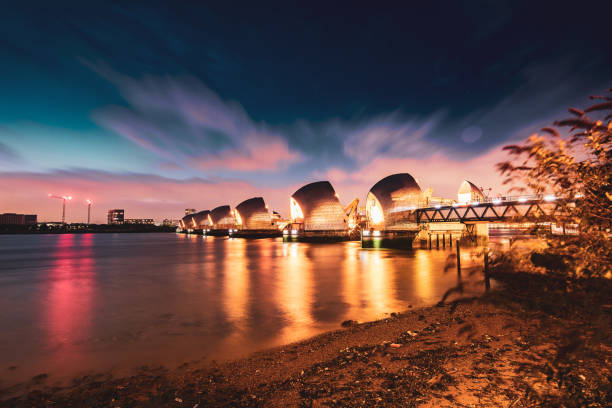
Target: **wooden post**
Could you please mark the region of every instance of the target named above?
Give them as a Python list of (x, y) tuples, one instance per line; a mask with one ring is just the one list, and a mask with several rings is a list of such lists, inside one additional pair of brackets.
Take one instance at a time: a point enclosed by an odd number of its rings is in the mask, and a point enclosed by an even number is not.
[(436, 234), (436, 248), (439, 249), (439, 234)]
[(450, 246), (452, 249), (453, 238), (452, 234), (453, 233), (449, 234), (449, 239), (450, 237), (449, 242)]
[(431, 234), (428, 234), (429, 242), (429, 249), (433, 248), (432, 247), (432, 241)]
[(457, 255), (457, 271), (459, 277), (461, 274), (461, 268), (460, 249), (460, 244), (458, 239), (456, 243)]
[(485, 285), (485, 289), (488, 291), (490, 288), (489, 267), (489, 252), (488, 248), (485, 249), (484, 258), (484, 269)]
[(443, 248), (447, 247), (446, 246), (446, 234), (444, 233), (445, 234), (441, 234), (443, 235), (443, 239), (442, 244), (443, 242)]

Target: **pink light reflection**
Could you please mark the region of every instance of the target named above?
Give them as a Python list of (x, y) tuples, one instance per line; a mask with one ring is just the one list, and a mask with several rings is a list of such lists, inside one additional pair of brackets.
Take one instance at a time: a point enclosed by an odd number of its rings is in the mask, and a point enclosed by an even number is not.
[(58, 237), (54, 263), (48, 275), (48, 297), (44, 305), (46, 318), (47, 336), (47, 345), (55, 354), (54, 359), (61, 362), (75, 359), (77, 354), (76, 347), (88, 338), (91, 325), (91, 315), (93, 302), (94, 268), (92, 254), (93, 234), (76, 235), (72, 234), (63, 234)]

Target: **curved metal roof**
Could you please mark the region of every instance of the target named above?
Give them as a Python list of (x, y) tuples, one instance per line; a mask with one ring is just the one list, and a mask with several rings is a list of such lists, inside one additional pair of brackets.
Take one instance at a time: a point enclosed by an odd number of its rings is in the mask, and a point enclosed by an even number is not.
[(345, 215), (342, 207), (334, 189), (328, 181), (320, 181), (305, 185), (295, 192), (292, 197), (298, 204), (304, 216), (304, 229), (308, 231), (317, 230), (347, 230), (347, 225)]
[(194, 214), (190, 214), (185, 216), (180, 220), (184, 223), (183, 224), (184, 229), (195, 229), (195, 227), (193, 224)]
[(461, 184), (458, 191), (458, 194), (474, 193), (483, 197), (484, 197), (484, 195), (481, 190), (481, 189), (471, 182), (467, 180), (464, 180)]
[(246, 200), (237, 205), (235, 209), (242, 221), (241, 227), (246, 230), (275, 229), (269, 212), (264, 200), (262, 197), (255, 197)]
[[(386, 229), (396, 227), (400, 228), (400, 224), (407, 222), (407, 220), (398, 218), (397, 213), (413, 210), (418, 207), (422, 192), (420, 187), (413, 177), (407, 173), (398, 173), (386, 177), (377, 182), (369, 191), (366, 203), (366, 209), (369, 210), (375, 204), (380, 207), (382, 214), (382, 223)], [(367, 211), (368, 217), (371, 218), (371, 212)], [(371, 219), (369, 219), (370, 223), (378, 224)]]
[(402, 206), (418, 205), (418, 201), (421, 193), (421, 188), (410, 174), (406, 173), (398, 173), (386, 177), (377, 182), (369, 191), (377, 197), (384, 211), (395, 207)]
[(209, 218), (209, 214), (212, 212), (208, 210), (204, 210), (199, 212), (192, 215), (194, 219), (197, 226), (198, 226), (197, 229), (201, 229), (205, 227), (210, 227), (211, 225)]
[(214, 228), (225, 229), (223, 228), (228, 228), (235, 225), (235, 220), (232, 213), (229, 205), (225, 205), (214, 208), (210, 213)]

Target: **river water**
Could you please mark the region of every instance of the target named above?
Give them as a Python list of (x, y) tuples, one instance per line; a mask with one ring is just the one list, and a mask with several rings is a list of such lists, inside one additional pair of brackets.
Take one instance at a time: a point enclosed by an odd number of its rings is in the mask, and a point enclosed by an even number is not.
[[(454, 249), (400, 251), (360, 249), (360, 242), (325, 244), (283, 243), (281, 239), (246, 240), (175, 234), (131, 234), (0, 235), (0, 388), (46, 373), (51, 381), (61, 381), (73, 376), (102, 371), (122, 375), (141, 365), (161, 365), (173, 368), (184, 362), (219, 360), (244, 356), (254, 351), (295, 341), (329, 330), (339, 329), (341, 322), (348, 319), (366, 321), (385, 317), (389, 313), (436, 303), (450, 287), (456, 286), (458, 277), (455, 271), (444, 272), (445, 261)], [(469, 251), (463, 251), (462, 266), (469, 266)]]

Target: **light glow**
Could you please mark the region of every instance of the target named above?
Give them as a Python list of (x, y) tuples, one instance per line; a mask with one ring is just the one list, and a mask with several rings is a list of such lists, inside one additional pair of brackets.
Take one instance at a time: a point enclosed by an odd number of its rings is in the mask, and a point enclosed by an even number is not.
[(382, 209), (380, 205), (376, 199), (370, 199), (368, 202), (367, 212), (369, 213), (369, 217), (370, 219), (373, 224), (379, 224), (383, 222), (384, 220), (384, 215)]
[(297, 202), (292, 196), (290, 199), (290, 211), (292, 220), (303, 219), (304, 217), (303, 213), (301, 208)]
[(553, 195), (546, 195), (548, 196), (544, 196), (544, 201), (555, 201), (556, 199), (557, 198)]
[(518, 199), (518, 203), (519, 202), (523, 203), (527, 201), (527, 198), (525, 197), (521, 197)]
[(243, 222), (241, 217), (238, 211), (236, 210), (234, 210), (234, 212), (237, 226), (238, 225), (242, 225)]
[(464, 193), (458, 194), (458, 202), (462, 204), (466, 204), (470, 202), (472, 198), (472, 196), (470, 192), (466, 193)]

